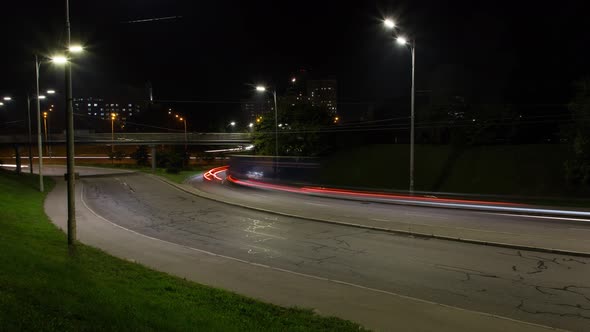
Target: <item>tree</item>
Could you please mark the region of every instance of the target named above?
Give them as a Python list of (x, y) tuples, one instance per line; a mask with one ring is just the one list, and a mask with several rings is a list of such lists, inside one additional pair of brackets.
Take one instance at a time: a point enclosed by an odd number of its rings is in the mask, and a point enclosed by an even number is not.
[(132, 159), (136, 160), (137, 165), (142, 166), (148, 166), (149, 164), (149, 155), (147, 146), (143, 145), (140, 145), (137, 149), (136, 151), (135, 151), (130, 155)]
[(572, 114), (573, 124), (570, 130), (569, 137), (571, 144), (571, 155), (565, 164), (566, 178), (568, 182), (575, 184), (590, 185), (590, 78), (584, 78), (574, 83), (574, 87), (576, 91), (575, 96), (568, 106)]
[[(322, 134), (322, 130), (333, 124), (333, 118), (327, 108), (319, 107), (314, 107), (308, 103), (287, 104), (284, 100), (279, 103), (278, 122), (278, 141), (279, 155), (288, 156), (316, 156), (324, 153), (331, 147), (327, 135)], [(275, 155), (275, 123), (274, 112), (263, 116), (254, 128), (253, 137), (256, 153), (262, 155)]]

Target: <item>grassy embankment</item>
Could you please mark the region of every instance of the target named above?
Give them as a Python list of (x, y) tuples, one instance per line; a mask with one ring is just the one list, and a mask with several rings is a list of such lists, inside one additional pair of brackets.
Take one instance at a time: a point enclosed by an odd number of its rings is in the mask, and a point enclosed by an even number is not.
[[(590, 201), (578, 202), (570, 200), (590, 197), (590, 190), (572, 187), (565, 182), (563, 165), (567, 157), (567, 145), (521, 145), (517, 146), (501, 145), (495, 146), (471, 147), (459, 152), (448, 146), (416, 146), (415, 159), (415, 190), (425, 191), (537, 197), (564, 198), (563, 203), (590, 207)], [(327, 185), (374, 188), (390, 190), (408, 190), (409, 145), (373, 145), (341, 152), (331, 156), (325, 163), (321, 181)], [(560, 200), (546, 200), (539, 203), (556, 203)]]
[[(0, 282), (0, 330), (11, 331), (25, 330), (38, 331), (119, 330), (132, 331), (308, 331), (313, 330), (358, 331), (359, 327), (352, 323), (334, 318), (320, 317), (307, 310), (279, 307), (243, 297), (229, 292), (204, 286), (149, 269), (145, 267), (110, 256), (99, 250), (81, 244), (74, 256), (68, 254), (65, 235), (52, 225), (43, 211), (44, 195), (36, 190), (37, 178), (26, 175), (17, 176), (11, 172), (0, 171)], [(51, 179), (46, 179), (46, 188), (50, 189), (54, 185)]]

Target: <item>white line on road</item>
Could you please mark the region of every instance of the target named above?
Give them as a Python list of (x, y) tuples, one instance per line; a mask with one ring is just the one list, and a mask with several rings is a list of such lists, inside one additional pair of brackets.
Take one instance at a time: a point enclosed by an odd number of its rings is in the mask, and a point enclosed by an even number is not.
[(575, 230), (586, 231), (590, 231), (590, 229), (586, 229), (576, 228), (568, 228), (571, 230)]
[(425, 217), (429, 218), (444, 219), (448, 219), (450, 218), (436, 215), (427, 214), (413, 213), (405, 213), (405, 215), (412, 216)]
[(377, 221), (390, 222), (390, 220), (385, 219), (373, 218), (369, 218), (370, 220)]
[(590, 219), (573, 218), (559, 217), (546, 216), (530, 215), (511, 214), (493, 213), (484, 213), (486, 214), (497, 215), (515, 217), (532, 218), (543, 219), (556, 220), (560, 220), (577, 221), (590, 222)]
[(329, 205), (316, 203), (308, 202), (303, 202), (306, 204), (318, 206), (322, 206), (325, 207)]

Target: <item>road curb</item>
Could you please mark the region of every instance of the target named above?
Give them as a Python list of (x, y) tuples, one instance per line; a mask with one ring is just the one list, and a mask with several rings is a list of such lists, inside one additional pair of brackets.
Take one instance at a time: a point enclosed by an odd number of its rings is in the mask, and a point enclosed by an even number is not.
[(582, 252), (551, 248), (536, 247), (506, 243), (448, 236), (409, 231), (410, 230), (395, 229), (344, 222), (332, 220), (308, 217), (265, 209), (224, 200), (216, 197), (193, 187), (189, 189), (161, 177), (149, 174), (144, 174), (155, 179), (156, 179), (184, 192), (203, 198), (222, 203), (252, 210), (289, 217), (307, 220), (350, 227), (386, 232), (394, 234), (424, 238), (430, 238), (451, 241), (511, 249), (531, 251), (582, 257), (590, 257), (590, 252)]

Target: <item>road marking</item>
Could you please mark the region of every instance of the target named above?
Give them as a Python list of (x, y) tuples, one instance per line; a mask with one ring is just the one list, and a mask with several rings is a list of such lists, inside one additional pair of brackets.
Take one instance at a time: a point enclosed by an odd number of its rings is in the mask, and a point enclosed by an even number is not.
[(530, 215), (511, 214), (495, 213), (486, 213), (484, 214), (498, 215), (514, 217), (532, 218), (543, 219), (556, 220), (560, 220), (577, 221), (590, 222), (590, 219), (573, 218), (559, 217), (546, 216)]
[(325, 207), (329, 205), (316, 203), (308, 202), (304, 202), (305, 204), (319, 206)]
[(571, 230), (575, 230), (586, 231), (590, 231), (590, 229), (586, 229), (576, 228), (568, 228)]
[(552, 327), (511, 318), (494, 314), (467, 309), (444, 304), (400, 294), (384, 290), (369, 287), (334, 279), (326, 278), (298, 272), (242, 259), (215, 253), (208, 251), (156, 238), (128, 229), (113, 222), (101, 216), (91, 209), (86, 203), (83, 197), (83, 192), (84, 184), (81, 182), (81, 200), (84, 206), (93, 214), (97, 217), (116, 227), (145, 238), (178, 247), (208, 255), (235, 261), (249, 265), (299, 276), (312, 279), (344, 285), (373, 292), (392, 296), (421, 303), (440, 306), (461, 311), (514, 322), (526, 325), (538, 327), (554, 331), (558, 330), (563, 331)]
[(374, 218), (369, 218), (370, 220), (377, 221), (390, 222), (391, 220), (384, 219)]
[(446, 217), (435, 215), (428, 214), (412, 213), (407, 213), (406, 211), (405, 215), (413, 216), (424, 217), (440, 219), (448, 219), (450, 218)]

